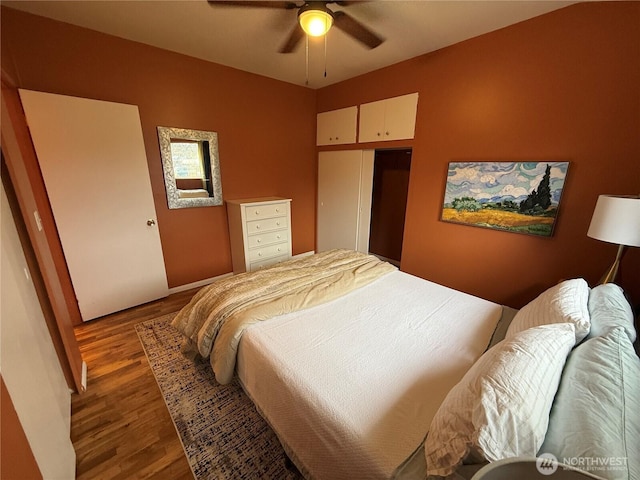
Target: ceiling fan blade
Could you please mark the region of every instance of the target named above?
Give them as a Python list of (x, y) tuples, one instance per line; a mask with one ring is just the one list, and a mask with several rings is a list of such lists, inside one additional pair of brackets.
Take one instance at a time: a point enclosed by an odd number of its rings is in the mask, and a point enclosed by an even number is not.
[(288, 1), (252, 1), (214, 0), (207, 0), (209, 4), (213, 6), (218, 5), (241, 7), (265, 8), (280, 9), (293, 9), (298, 7), (294, 2)]
[(297, 21), (294, 28), (291, 32), (287, 40), (280, 49), (278, 53), (292, 53), (295, 49), (304, 36), (305, 33)]
[(352, 17), (343, 11), (333, 12), (334, 20), (334, 26), (351, 36), (362, 43), (370, 49), (375, 48), (385, 41), (383, 38), (374, 33)]

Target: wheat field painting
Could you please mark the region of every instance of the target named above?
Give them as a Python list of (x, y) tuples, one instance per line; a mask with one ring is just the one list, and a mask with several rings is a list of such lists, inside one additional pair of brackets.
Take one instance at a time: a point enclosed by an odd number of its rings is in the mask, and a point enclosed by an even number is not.
[(533, 235), (546, 236), (552, 235), (569, 162), (450, 162), (441, 219), (445, 221)]

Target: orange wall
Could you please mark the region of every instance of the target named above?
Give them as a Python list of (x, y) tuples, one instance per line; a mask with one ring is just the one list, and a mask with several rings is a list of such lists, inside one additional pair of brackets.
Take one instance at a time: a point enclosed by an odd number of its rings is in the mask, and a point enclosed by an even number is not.
[[(495, 301), (519, 307), (562, 278), (584, 277), (593, 285), (615, 258), (616, 246), (589, 238), (585, 235), (599, 193), (640, 194), (640, 2), (607, 2), (578, 4), (317, 91), (319, 112), (418, 91), (419, 99), (415, 140), (401, 144), (413, 147), (408, 205), (403, 248), (402, 270)], [(557, 160), (571, 162), (553, 238), (544, 238), (439, 222), (449, 161), (485, 161)], [(640, 301), (640, 248), (628, 250), (618, 279), (637, 305)]]
[[(571, 6), (444, 49), (325, 88), (314, 91), (2, 7), (2, 69), (24, 88), (139, 105), (170, 287), (231, 271), (225, 208), (167, 210), (155, 126), (160, 125), (219, 131), (222, 178), (225, 198), (276, 195), (292, 197), (294, 254), (314, 249), (316, 177), (315, 111), (334, 109), (417, 91), (420, 95), (415, 140), (361, 145), (346, 148), (409, 146), (413, 151), (402, 265), (404, 270), (473, 294), (518, 307), (560, 279), (581, 276), (594, 283), (614, 259), (615, 246), (585, 237), (598, 194), (640, 194), (640, 3), (632, 2), (585, 3)], [(448, 162), (467, 160), (558, 160), (571, 162), (554, 237), (542, 238), (439, 222)], [(619, 283), (640, 303), (640, 249), (630, 249), (623, 264)]]
[(223, 195), (227, 199), (276, 195), (292, 198), (292, 237), (294, 254), (315, 250), (315, 193), (316, 175), (315, 128), (315, 91), (63, 23), (1, 7), (2, 69), (21, 88), (138, 105), (140, 113), (169, 286), (178, 286), (226, 273), (232, 270), (225, 206), (171, 210), (167, 206), (156, 127), (160, 125), (218, 132)]
[(22, 479), (37, 480), (43, 478), (17, 414), (12, 400), (2, 377), (0, 375), (0, 403), (2, 407), (0, 417), (0, 457), (0, 477), (8, 480), (15, 479)]

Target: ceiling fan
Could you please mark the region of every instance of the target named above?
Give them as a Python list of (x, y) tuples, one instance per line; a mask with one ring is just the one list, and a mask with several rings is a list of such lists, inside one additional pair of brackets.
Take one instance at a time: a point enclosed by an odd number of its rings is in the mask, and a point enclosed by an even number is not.
[(279, 53), (289, 53), (293, 52), (306, 33), (311, 36), (323, 36), (333, 25), (371, 49), (376, 48), (385, 40), (343, 11), (334, 11), (328, 8), (328, 4), (334, 3), (340, 6), (346, 6), (361, 2), (349, 1), (306, 1), (301, 5), (288, 1), (239, 1), (207, 0), (211, 6), (222, 5), (241, 7), (298, 10), (297, 16), (298, 21), (286, 41), (280, 49)]

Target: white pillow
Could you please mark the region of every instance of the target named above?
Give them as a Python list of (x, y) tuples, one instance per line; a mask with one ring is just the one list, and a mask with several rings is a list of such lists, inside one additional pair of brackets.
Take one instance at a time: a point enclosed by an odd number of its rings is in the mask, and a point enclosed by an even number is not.
[(588, 303), (590, 288), (584, 279), (579, 278), (564, 281), (548, 289), (522, 308), (516, 315), (510, 325), (505, 338), (509, 338), (519, 332), (535, 326), (559, 323), (573, 323), (575, 328), (576, 344), (583, 340), (590, 331), (590, 319), (588, 307)]
[(567, 459), (611, 459), (611, 464), (586, 464), (579, 467), (610, 480), (640, 479), (640, 389), (640, 361), (628, 336), (628, 331), (619, 326), (608, 329), (603, 335), (587, 340), (573, 350), (567, 360), (560, 385), (550, 413), (550, 420), (545, 440), (538, 454), (553, 453), (561, 462), (574, 464)]
[(564, 323), (531, 328), (502, 341), (483, 354), (462, 379), (449, 393), (434, 417), (425, 444), (425, 452), (428, 475), (448, 476), (452, 474), (461, 463), (478, 463), (516, 456), (535, 456), (544, 440), (548, 424), (549, 414), (565, 361), (575, 342), (575, 330), (572, 323)]
[(623, 327), (632, 343), (636, 340), (636, 331), (634, 325), (634, 317), (632, 309), (624, 294), (622, 288), (615, 284), (611, 283), (595, 286), (591, 291), (588, 300), (588, 305), (591, 323), (590, 331), (587, 338), (597, 337), (606, 334), (609, 330), (618, 326)]

